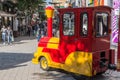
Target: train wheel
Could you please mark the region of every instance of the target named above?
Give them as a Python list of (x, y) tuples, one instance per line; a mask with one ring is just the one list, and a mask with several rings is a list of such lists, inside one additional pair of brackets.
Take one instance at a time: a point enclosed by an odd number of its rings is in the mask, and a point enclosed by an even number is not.
[(51, 68), (49, 68), (47, 59), (44, 57), (43, 56), (40, 60), (40, 65), (41, 69), (45, 70), (46, 71), (47, 71)]
[(91, 80), (91, 79), (85, 76), (76, 74), (72, 74), (73, 78), (77, 80)]

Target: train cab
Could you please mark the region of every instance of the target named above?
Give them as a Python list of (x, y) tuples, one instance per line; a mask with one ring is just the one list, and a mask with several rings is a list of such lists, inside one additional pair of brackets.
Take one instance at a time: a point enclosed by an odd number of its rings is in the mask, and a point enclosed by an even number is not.
[(106, 6), (98, 6), (98, 7), (70, 8), (58, 9), (58, 18), (59, 16), (58, 23), (59, 21), (58, 25), (59, 25), (56, 32), (56, 35), (50, 37), (48, 36), (41, 38), (38, 44), (38, 46), (37, 50), (34, 54), (34, 59), (33, 57), (32, 62), (36, 64), (40, 63), (40, 67), (44, 70), (49, 70), (51, 67), (54, 68), (62, 69), (71, 73), (73, 73), (79, 75), (89, 76), (93, 76), (99, 73), (104, 73), (109, 67), (112, 68), (108, 65), (114, 64), (114, 50), (111, 50), (110, 47), (110, 37), (111, 29), (110, 31), (111, 23), (111, 8)]

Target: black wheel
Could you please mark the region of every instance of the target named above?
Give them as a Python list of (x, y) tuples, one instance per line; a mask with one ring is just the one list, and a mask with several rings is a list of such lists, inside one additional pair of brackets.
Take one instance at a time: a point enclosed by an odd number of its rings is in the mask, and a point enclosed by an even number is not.
[(45, 70), (46, 71), (47, 71), (51, 68), (49, 68), (47, 59), (44, 57), (43, 56), (40, 60), (40, 65), (41, 69)]
[(96, 75), (102, 75), (107, 71), (102, 71), (104, 72), (97, 73)]
[(72, 74), (73, 78), (77, 80), (93, 80), (89, 77), (85, 76), (76, 74)]

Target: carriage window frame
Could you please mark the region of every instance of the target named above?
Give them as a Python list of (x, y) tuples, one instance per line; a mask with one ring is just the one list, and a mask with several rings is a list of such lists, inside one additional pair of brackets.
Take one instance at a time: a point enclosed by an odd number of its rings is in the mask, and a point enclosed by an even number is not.
[[(109, 14), (107, 12), (97, 12), (95, 13), (95, 37), (105, 37), (109, 35), (109, 24), (108, 24), (108, 21), (109, 21)], [(101, 16), (99, 16), (100, 14), (105, 14), (105, 15), (108, 15), (106, 17), (107, 20), (106, 20), (107, 23), (106, 23), (106, 33), (104, 33), (104, 31), (105, 29), (103, 29), (103, 26), (105, 26), (105, 21), (102, 21), (102, 24), (101, 24), (102, 25), (102, 33), (100, 35), (99, 30), (97, 31), (98, 28), (101, 28), (99, 27), (97, 28), (98, 24), (101, 25), (98, 23), (98, 20), (97, 20), (97, 13), (100, 19)], [(103, 16), (102, 16), (102, 20), (103, 20)], [(104, 27), (105, 28), (105, 27)], [(98, 33), (99, 33), (99, 34)]]
[[(83, 37), (87, 37), (88, 35), (88, 28), (89, 24), (88, 26), (89, 22), (89, 17), (87, 12), (84, 12), (80, 14), (80, 36)], [(87, 17), (87, 19), (84, 18), (84, 15), (88, 16)], [(85, 26), (86, 28), (87, 29), (84, 28)]]
[[(75, 34), (75, 13), (73, 12), (67, 12), (63, 14), (63, 21), (62, 19), (63, 23), (63, 35), (66, 36), (74, 36)], [(67, 14), (72, 14), (74, 16), (69, 15), (68, 17)], [(72, 18), (72, 17), (74, 18), (70, 20), (69, 16), (70, 17)], [(68, 28), (68, 29), (67, 30), (67, 28)]]
[(60, 32), (59, 34), (60, 30), (59, 26), (60, 24), (60, 17), (57, 13), (57, 16), (56, 14), (53, 20), (53, 27), (52, 32), (54, 37), (60, 37)]

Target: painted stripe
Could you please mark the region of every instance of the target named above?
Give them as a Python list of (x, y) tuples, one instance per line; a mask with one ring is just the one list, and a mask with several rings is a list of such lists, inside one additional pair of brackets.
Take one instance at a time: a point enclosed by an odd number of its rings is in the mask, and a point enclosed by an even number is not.
[(59, 38), (53, 37), (51, 38), (50, 38), (48, 42), (51, 43), (59, 43)]
[(38, 44), (38, 47), (47, 47), (47, 44), (50, 39), (50, 37), (45, 37), (41, 38)]
[(47, 44), (47, 48), (56, 49), (58, 49), (59, 43), (59, 38), (52, 37), (48, 42)]
[(112, 40), (113, 42), (117, 40), (115, 39), (118, 39), (118, 34), (114, 35), (116, 36), (113, 36)]
[(115, 28), (112, 32), (113, 33), (117, 33), (115, 32), (119, 30)]

